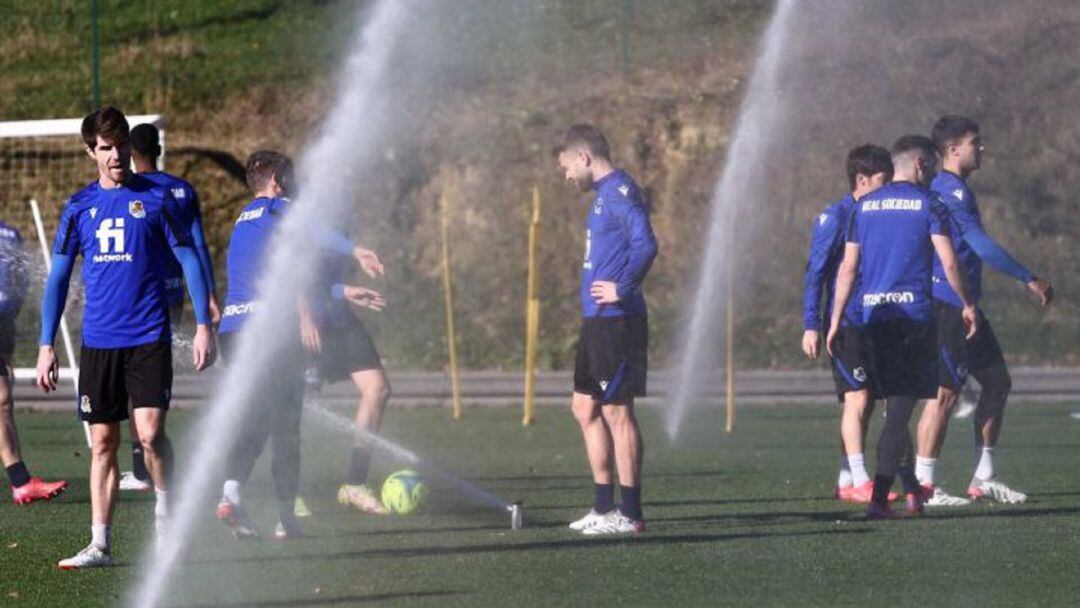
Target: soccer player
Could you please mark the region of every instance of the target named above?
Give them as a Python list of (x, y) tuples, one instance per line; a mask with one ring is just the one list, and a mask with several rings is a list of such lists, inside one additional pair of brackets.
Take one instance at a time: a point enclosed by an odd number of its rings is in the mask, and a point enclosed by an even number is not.
[[(252, 399), (257, 405), (242, 428), (226, 460), (226, 477), (216, 515), (237, 539), (258, 537), (258, 532), (247, 515), (241, 492), (268, 438), (273, 435), (272, 472), (278, 504), (279, 523), (274, 535), (281, 540), (303, 535), (294, 512), (299, 480), (300, 456), (300, 426), (302, 409), (304, 360), (299, 331), (300, 323), (313, 324), (307, 307), (296, 304), (297, 318), (281, 327), (287, 346), (282, 353), (274, 357), (268, 369), (256, 370), (264, 380)], [(227, 259), (229, 285), (225, 308), (220, 328), (223, 355), (228, 365), (243, 365), (242, 361), (228, 361), (236, 351), (236, 343), (250, 318), (262, 304), (257, 285), (264, 272), (271, 241), (289, 202), (285, 197), (292, 186), (292, 160), (277, 152), (263, 150), (252, 153), (247, 162), (247, 182), (255, 197), (238, 216), (229, 245)], [(330, 286), (334, 298), (345, 299), (359, 306), (382, 307), (382, 299), (377, 293), (359, 287), (337, 284)], [(321, 238), (320, 246), (349, 253), (356, 249), (349, 243)]]
[[(1023, 503), (1028, 496), (998, 480), (994, 455), (1002, 425), (1004, 410), (1011, 387), (1011, 378), (995, 333), (982, 311), (978, 310), (980, 331), (972, 341), (964, 340), (960, 313), (961, 299), (943, 280), (943, 272), (939, 260), (934, 271), (934, 294), (940, 354), (940, 384), (936, 399), (927, 403), (918, 426), (918, 453), (916, 469), (920, 482), (935, 494), (928, 505), (966, 504), (964, 499), (947, 495), (936, 485), (935, 472), (937, 459), (944, 441), (951, 412), (969, 375), (974, 376), (982, 388), (973, 418), (975, 442), (975, 468), (967, 493), (970, 499), (986, 499), (1004, 503)], [(1047, 306), (1053, 298), (1052, 286), (1028, 270), (984, 231), (976, 198), (967, 183), (969, 176), (980, 167), (984, 147), (981, 141), (979, 124), (964, 116), (948, 115), (939, 119), (932, 130), (933, 142), (942, 159), (943, 171), (934, 178), (931, 187), (944, 201), (958, 234), (956, 245), (958, 257), (973, 299), (977, 303), (981, 295), (981, 276), (983, 263), (1024, 283), (1035, 294), (1041, 306)]]
[(22, 457), (17, 429), (15, 425), (13, 391), (14, 374), (11, 363), (15, 345), (15, 322), (24, 302), (29, 281), (21, 236), (17, 229), (0, 220), (0, 460), (5, 468), (11, 486), (14, 503), (27, 504), (41, 500), (48, 500), (65, 490), (67, 486), (66, 481), (49, 482), (32, 476)]
[(63, 210), (53, 247), (53, 265), (43, 296), (40, 346), (37, 365), (37, 384), (45, 393), (55, 390), (59, 372), (53, 345), (76, 256), (82, 254), (85, 291), (78, 397), (79, 418), (91, 426), (90, 490), (92, 518), (92, 542), (75, 556), (58, 562), (62, 569), (111, 566), (110, 529), (118, 486), (117, 450), (120, 440), (119, 422), (128, 418), (129, 400), (156, 495), (155, 516), (159, 542), (163, 535), (168, 509), (167, 485), (172, 465), (172, 449), (165, 427), (172, 382), (171, 333), (163, 277), (174, 256), (181, 263), (195, 310), (197, 326), (193, 341), (193, 364), (198, 371), (212, 364), (216, 352), (211, 331), (207, 289), (198, 258), (180, 218), (181, 211), (171, 192), (129, 171), (130, 149), (128, 121), (118, 109), (108, 106), (84, 117), (81, 134), (88, 154), (96, 162), (99, 178), (70, 198)]
[[(650, 224), (648, 209), (640, 188), (627, 173), (613, 166), (607, 140), (600, 130), (586, 123), (569, 127), (562, 144), (554, 150), (566, 178), (584, 191), (595, 190), (596, 195), (588, 209), (586, 239), (580, 296), (583, 314), (577, 349), (571, 409), (581, 428), (595, 487), (595, 503), (589, 513), (569, 526), (588, 535), (637, 533), (645, 531), (641, 502), (642, 439), (634, 413), (634, 398), (646, 393), (647, 353), (647, 312), (642, 283), (659, 249)], [(620, 506), (615, 508), (611, 464), (613, 451), (620, 487)]]
[(923, 187), (934, 173), (937, 161), (931, 149), (928, 155), (918, 137), (903, 137), (893, 146), (894, 181), (862, 198), (851, 219), (843, 261), (838, 272), (834, 305), (826, 344), (831, 355), (835, 352), (842, 319), (858, 275), (860, 283), (858, 299), (872, 363), (872, 375), (880, 393), (886, 400), (886, 419), (878, 445), (877, 466), (867, 517), (874, 519), (897, 517), (888, 504), (888, 493), (899, 472), (906, 497), (905, 515), (916, 516), (922, 513), (924, 496), (914, 473), (912, 444), (908, 424), (917, 400), (931, 398), (936, 394), (937, 374), (936, 336), (932, 300), (932, 270), (935, 250), (941, 259), (946, 277), (963, 304), (962, 315), (969, 338), (976, 330), (975, 306), (967, 296), (949, 233), (947, 211), (937, 197)]
[[(187, 228), (199, 257), (204, 279), (209, 287), (211, 320), (216, 323), (220, 318), (211, 258), (203, 233), (198, 195), (189, 182), (157, 169), (157, 160), (161, 153), (158, 128), (151, 124), (140, 124), (131, 129), (132, 162), (136, 173), (162, 187), (170, 189), (182, 212), (180, 220)], [(129, 418), (133, 466), (132, 471), (122, 471), (119, 486), (120, 491), (149, 491), (152, 486), (150, 482), (133, 418)], [(165, 285), (170, 314), (170, 320), (174, 328), (179, 328), (183, 314), (184, 288), (180, 264), (173, 261), (165, 281)]]
[[(823, 292), (825, 301), (824, 310), (830, 312), (837, 269), (843, 256), (846, 233), (851, 215), (864, 195), (882, 186), (892, 178), (892, 161), (889, 151), (879, 146), (866, 144), (850, 150), (846, 161), (847, 175), (852, 192), (828, 207), (818, 216), (814, 224), (805, 275), (803, 352), (813, 361), (818, 358), (822, 311), (821, 305)], [(832, 358), (832, 370), (838, 398), (843, 405), (841, 424), (841, 449), (839, 473), (835, 494), (838, 499), (861, 503), (869, 503), (873, 486), (865, 468), (864, 439), (873, 407), (871, 380), (868, 376), (869, 364), (862, 334), (860, 308), (854, 298), (845, 310)]]

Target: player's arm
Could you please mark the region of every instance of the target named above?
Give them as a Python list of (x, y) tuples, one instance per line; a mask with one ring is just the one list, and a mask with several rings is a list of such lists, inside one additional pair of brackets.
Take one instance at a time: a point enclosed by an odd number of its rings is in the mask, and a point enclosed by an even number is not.
[(212, 365), (216, 356), (214, 339), (211, 327), (212, 320), (209, 306), (210, 292), (202, 272), (201, 264), (195, 248), (189, 245), (173, 245), (172, 250), (175, 257), (180, 263), (195, 312), (196, 320), (196, 331), (193, 340), (193, 364), (198, 372)]
[(977, 330), (977, 317), (974, 304), (967, 292), (965, 282), (953, 247), (951, 238), (943, 234), (932, 234), (931, 239), (936, 252), (941, 262), (948, 282), (963, 304), (962, 316), (968, 328), (967, 339), (973, 337)]
[(328, 228), (320, 228), (317, 237), (317, 241), (323, 248), (346, 257), (353, 257), (364, 272), (373, 278), (377, 278), (385, 273), (384, 266), (375, 252), (355, 244), (349, 239), (340, 233)]
[(644, 205), (627, 200), (625, 204), (617, 204), (610, 207), (621, 222), (628, 238), (629, 254), (627, 266), (619, 281), (594, 281), (590, 287), (590, 294), (598, 304), (612, 304), (628, 297), (638, 290), (658, 253), (658, 245), (652, 230), (647, 211)]
[(331, 287), (331, 297), (337, 300), (342, 300), (360, 308), (366, 308), (377, 311), (381, 311), (385, 306), (386, 302), (382, 295), (377, 291), (358, 286), (345, 284), (336, 284)]
[(964, 240), (982, 261), (998, 271), (1014, 278), (1028, 286), (1037, 296), (1041, 305), (1047, 306), (1053, 298), (1053, 289), (1049, 283), (1039, 278), (1013, 256), (984, 230), (972, 207), (953, 198), (954, 202), (950, 207), (951, 214), (957, 225)]
[(41, 305), (41, 330), (39, 342), (39, 351), (36, 369), (36, 385), (46, 393), (56, 390), (56, 385), (59, 379), (59, 368), (54, 349), (55, 337), (64, 310), (74, 264), (74, 257), (66, 254), (55, 253), (52, 258), (52, 266), (47, 280)]
[(193, 219), (189, 230), (193, 244), (198, 256), (203, 276), (209, 291), (209, 305), (211, 317), (211, 321), (215, 323), (219, 321), (221, 316), (219, 304), (216, 297), (216, 283), (213, 270), (213, 265), (207, 241), (206, 241), (201, 219), (201, 205), (197, 193), (192, 189), (188, 189), (194, 209)]
[(803, 309), (804, 331), (802, 342), (803, 352), (811, 359), (816, 359), (819, 354), (819, 343), (821, 324), (821, 304), (823, 292), (828, 278), (826, 271), (830, 254), (840, 233), (839, 224), (834, 217), (822, 213), (820, 221), (815, 222), (810, 242), (808, 258), (804, 276), (804, 292)]
[(852, 294), (860, 258), (860, 245), (856, 242), (849, 242), (845, 243), (844, 257), (838, 269), (833, 308), (830, 319), (830, 324), (826, 339), (826, 348), (829, 354), (833, 355), (833, 346), (845, 308)]

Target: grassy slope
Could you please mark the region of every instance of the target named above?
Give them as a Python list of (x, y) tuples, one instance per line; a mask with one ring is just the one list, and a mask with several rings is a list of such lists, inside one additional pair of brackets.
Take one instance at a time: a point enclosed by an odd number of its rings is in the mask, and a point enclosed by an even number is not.
[[(311, 537), (295, 543), (232, 544), (208, 515), (193, 537), (194, 555), (179, 573), (175, 605), (397, 605), (665, 605), (857, 606), (883, 597), (890, 605), (1071, 606), (1080, 590), (1074, 571), (1080, 527), (1072, 474), (1078, 423), (1068, 422), (1066, 406), (1013, 405), (1002, 460), (1006, 477), (1032, 493), (1032, 502), (1022, 506), (980, 506), (933, 513), (922, 521), (868, 524), (857, 510), (829, 498), (835, 458), (835, 410), (832, 406), (746, 408), (735, 435), (724, 436), (719, 411), (697, 413), (679, 450), (668, 446), (656, 411), (644, 412), (647, 442), (646, 503), (650, 532), (636, 540), (590, 540), (568, 533), (562, 525), (580, 512), (591, 496), (576, 428), (565, 411), (543, 410), (537, 426), (522, 430), (512, 410), (469, 410), (463, 422), (453, 423), (443, 411), (428, 409), (393, 411), (385, 433), (499, 494), (526, 502), (526, 530), (510, 534), (504, 514), (469, 507), (447, 490), (435, 490), (430, 513), (408, 518), (364, 518), (338, 508), (331, 497), (344, 464), (345, 443), (338, 437), (312, 438), (313, 424), (307, 422), (304, 487), (317, 516), (307, 524)], [(86, 538), (85, 457), (75, 455), (81, 434), (68, 415), (26, 414), (19, 417), (30, 462), (40, 474), (67, 474), (74, 487), (62, 500), (24, 508), (0, 504), (0, 603), (16, 606), (113, 604), (142, 567), (133, 561), (151, 517), (151, 503), (145, 498), (124, 496), (118, 517), (117, 552), (122, 566), (109, 571), (63, 573), (50, 566), (59, 557), (79, 548)], [(966, 423), (957, 422), (943, 459), (945, 485), (959, 490), (966, 481), (971, 442)], [(251, 492), (262, 507), (255, 516), (270, 525), (266, 463), (256, 471)], [(379, 474), (395, 465), (377, 458)]]

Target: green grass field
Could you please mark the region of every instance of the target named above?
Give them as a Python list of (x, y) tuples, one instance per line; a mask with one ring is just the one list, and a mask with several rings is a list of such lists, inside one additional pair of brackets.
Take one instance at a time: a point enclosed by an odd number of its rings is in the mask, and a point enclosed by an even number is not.
[[(983, 505), (931, 512), (921, 521), (866, 522), (858, 509), (830, 498), (835, 458), (836, 410), (828, 406), (750, 406), (741, 411), (736, 434), (724, 435), (720, 411), (696, 412), (680, 447), (669, 446), (658, 410), (643, 411), (647, 445), (645, 498), (649, 532), (638, 538), (596, 540), (572, 534), (563, 525), (586, 509), (592, 495), (577, 431), (567, 411), (545, 408), (535, 426), (524, 430), (514, 409), (471, 409), (461, 422), (453, 422), (444, 410), (422, 409), (391, 411), (385, 434), (502, 496), (525, 502), (525, 530), (511, 533), (507, 515), (471, 505), (452, 492), (435, 488), (427, 513), (410, 517), (363, 517), (335, 505), (334, 490), (347, 462), (345, 439), (320, 432), (307, 420), (303, 486), (316, 516), (307, 521), (308, 538), (284, 544), (266, 541), (238, 545), (216, 526), (210, 503), (190, 557), (173, 577), (172, 606), (439, 605), (485, 606), (864, 605), (876, 599), (890, 605), (1073, 606), (1080, 595), (1080, 497), (1075, 470), (1080, 423), (1069, 420), (1070, 405), (1014, 404), (1005, 434), (1004, 475), (1033, 496), (1028, 505)], [(28, 459), (37, 474), (68, 476), (72, 489), (55, 502), (24, 507), (0, 505), (0, 605), (20, 606), (120, 604), (140, 569), (139, 551), (152, 520), (150, 497), (124, 495), (113, 540), (120, 567), (103, 571), (61, 572), (52, 565), (87, 542), (86, 456), (79, 429), (69, 415), (28, 413), (18, 417)], [(971, 439), (967, 421), (956, 421), (943, 461), (945, 487), (961, 490), (969, 472)], [(267, 465), (260, 463), (248, 493), (264, 530), (272, 526)], [(380, 458), (376, 470), (380, 477), (396, 465)], [(188, 412), (174, 416), (176, 429), (193, 419)]]

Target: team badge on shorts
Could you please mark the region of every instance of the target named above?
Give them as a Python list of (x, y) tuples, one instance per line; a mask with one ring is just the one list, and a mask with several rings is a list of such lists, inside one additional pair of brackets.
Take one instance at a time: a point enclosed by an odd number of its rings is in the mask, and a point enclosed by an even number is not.
[(146, 214), (144, 206), (142, 202), (138, 200), (134, 200), (129, 202), (129, 212), (132, 217), (139, 219), (144, 218)]
[(89, 395), (82, 395), (80, 402), (80, 410), (84, 413), (88, 414), (92, 411), (90, 399)]
[(867, 379), (867, 375), (863, 367), (859, 366), (853, 370), (853, 376), (857, 381), (861, 383), (865, 383)]

